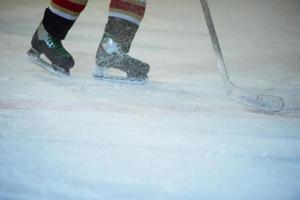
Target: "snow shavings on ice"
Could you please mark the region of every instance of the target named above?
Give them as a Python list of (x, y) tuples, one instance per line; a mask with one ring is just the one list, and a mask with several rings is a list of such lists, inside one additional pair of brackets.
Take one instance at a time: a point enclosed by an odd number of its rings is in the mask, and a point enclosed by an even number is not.
[(132, 48), (131, 54), (151, 64), (150, 81), (147, 85), (123, 85), (99, 81), (92, 78), (96, 50), (106, 21), (108, 1), (90, 1), (64, 42), (65, 46), (74, 56), (76, 63), (71, 79), (63, 79), (53, 76), (28, 61), (24, 53), (29, 49), (31, 37), (42, 17), (47, 1), (21, 0), (2, 0), (0, 7), (0, 199), (7, 200), (160, 200), (267, 200), (300, 200), (300, 55), (299, 25), (300, 15), (300, 4), (296, 1), (243, 1), (235, 0), (221, 1), (209, 0), (213, 17), (231, 77), (236, 84), (251, 91), (282, 96), (285, 100), (286, 106), (282, 112), (268, 115), (250, 110), (229, 100), (226, 96), (219, 75), (199, 2), (195, 0), (149, 0), (147, 12)]

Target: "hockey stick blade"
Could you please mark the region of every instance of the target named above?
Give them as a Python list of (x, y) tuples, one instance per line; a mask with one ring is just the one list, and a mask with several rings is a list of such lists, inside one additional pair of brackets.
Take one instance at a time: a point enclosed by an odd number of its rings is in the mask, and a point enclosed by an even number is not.
[(229, 77), (226, 67), (218, 39), (213, 22), (207, 0), (200, 0), (205, 19), (209, 32), (211, 39), (212, 45), (217, 59), (218, 67), (221, 76), (224, 84), (227, 95), (234, 101), (247, 106), (258, 111), (266, 112), (267, 113), (278, 112), (284, 108), (284, 102), (282, 98), (277, 96), (258, 94), (253, 93), (240, 88), (233, 84)]
[(230, 89), (227, 92), (227, 94), (230, 98), (231, 99), (236, 102), (255, 109), (255, 110), (260, 111), (267, 113), (278, 112), (283, 109), (284, 105), (284, 102), (282, 98), (277, 96), (269, 95), (255, 94), (239, 88), (233, 85), (232, 85)]

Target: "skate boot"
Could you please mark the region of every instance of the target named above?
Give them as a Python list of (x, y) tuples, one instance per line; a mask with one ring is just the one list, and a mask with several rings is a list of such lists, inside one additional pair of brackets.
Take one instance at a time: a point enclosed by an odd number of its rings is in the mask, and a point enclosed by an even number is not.
[[(108, 36), (104, 36), (98, 49), (96, 57), (96, 62), (97, 66), (93, 76), (100, 78), (128, 82), (139, 82), (143, 83), (143, 82), (147, 81), (147, 74), (149, 71), (149, 65), (128, 55), (126, 52), (122, 51), (121, 46)], [(127, 77), (116, 76), (109, 73), (109, 68), (113, 68), (117, 69), (126, 73)]]
[[(60, 39), (53, 37), (48, 33), (44, 27), (43, 23), (41, 23), (36, 31), (33, 36), (31, 43), (32, 47), (27, 53), (32, 62), (33, 62), (44, 68), (54, 74), (60, 76), (70, 76), (70, 70), (74, 65), (74, 61), (72, 57), (63, 46)], [(52, 63), (49, 63), (41, 57), (42, 53)]]
[[(149, 71), (150, 67), (148, 64), (134, 58), (128, 55), (129, 49), (134, 36), (138, 26), (131, 24), (125, 20), (110, 17), (107, 25), (106, 30), (100, 43), (96, 56), (96, 63), (97, 65), (93, 75), (98, 78), (111, 81), (122, 82), (137, 84), (142, 84), (146, 83), (148, 78), (147, 75)], [(112, 75), (110, 68), (116, 69), (126, 74), (124, 76)]]

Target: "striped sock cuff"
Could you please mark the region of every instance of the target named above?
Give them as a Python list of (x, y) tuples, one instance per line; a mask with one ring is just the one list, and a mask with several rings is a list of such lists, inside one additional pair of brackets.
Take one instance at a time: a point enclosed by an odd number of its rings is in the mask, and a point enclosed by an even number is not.
[(109, 16), (112, 17), (117, 17), (129, 21), (138, 25), (139, 25), (144, 16), (146, 7), (146, 0), (111, 0), (110, 5), (110, 9)]
[(76, 20), (85, 7), (88, 1), (89, 0), (51, 0), (49, 5), (49, 9), (54, 13), (59, 16), (69, 20)]

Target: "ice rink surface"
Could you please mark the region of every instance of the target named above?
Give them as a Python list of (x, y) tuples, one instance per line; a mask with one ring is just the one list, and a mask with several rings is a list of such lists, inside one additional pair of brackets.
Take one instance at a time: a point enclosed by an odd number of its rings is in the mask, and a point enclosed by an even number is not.
[(256, 112), (230, 101), (225, 95), (215, 60), (199, 0), (149, 0), (146, 15), (132, 47), (131, 54), (151, 64), (150, 81), (145, 86), (116, 84), (97, 81), (90, 76), (94, 68), (94, 59), (107, 17), (108, 0), (91, 0), (63, 43), (76, 59), (76, 65), (72, 73), (72, 79), (63, 79), (53, 76), (28, 61), (25, 53), (29, 48), (32, 35), (40, 21), (48, 2), (44, 0), (1, 0), (0, 7), (0, 200), (7, 200), (255, 200), (300, 200), (300, 2), (296, 0), (213, 0), (209, 2), (229, 72), (233, 81), (243, 88), (259, 93), (283, 96), (286, 105), (283, 111), (270, 115)]

